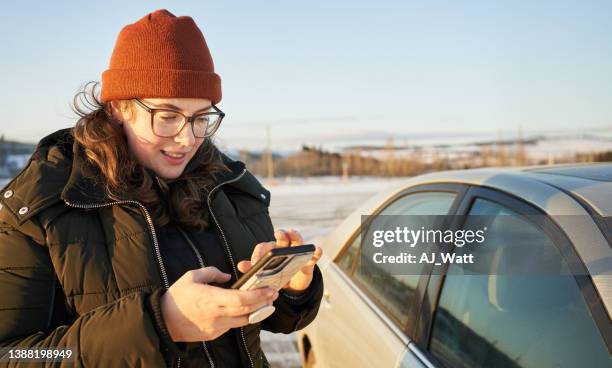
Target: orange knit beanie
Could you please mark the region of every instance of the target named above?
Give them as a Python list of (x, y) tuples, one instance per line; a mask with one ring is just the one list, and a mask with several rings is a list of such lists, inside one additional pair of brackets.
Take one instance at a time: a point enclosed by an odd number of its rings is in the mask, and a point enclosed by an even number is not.
[(125, 26), (119, 34), (110, 61), (109, 69), (103, 72), (102, 77), (101, 99), (105, 102), (117, 99), (146, 98), (164, 98), (177, 97), (210, 99), (214, 103), (221, 101), (221, 78), (215, 73), (212, 57), (202, 33), (190, 16), (175, 16), (163, 8), (147, 15), (135, 23)]

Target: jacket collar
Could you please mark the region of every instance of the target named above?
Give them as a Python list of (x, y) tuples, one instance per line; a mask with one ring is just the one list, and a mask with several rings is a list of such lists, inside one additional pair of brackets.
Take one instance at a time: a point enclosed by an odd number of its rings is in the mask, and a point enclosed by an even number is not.
[(72, 203), (93, 204), (100, 204), (106, 201), (106, 197), (102, 183), (103, 176), (99, 169), (87, 161), (83, 147), (73, 141), (72, 151), (73, 155), (72, 166), (69, 178), (61, 194), (61, 198), (65, 201)]

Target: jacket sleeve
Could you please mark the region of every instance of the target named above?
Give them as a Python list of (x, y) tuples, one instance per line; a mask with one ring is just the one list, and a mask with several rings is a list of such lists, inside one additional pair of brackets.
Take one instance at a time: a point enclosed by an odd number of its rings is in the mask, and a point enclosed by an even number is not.
[[(279, 297), (274, 301), (275, 312), (261, 323), (262, 329), (275, 333), (283, 333), (287, 334), (304, 328), (314, 320), (317, 314), (323, 294), (324, 288), (322, 275), (318, 265), (314, 265), (313, 278), (308, 288), (299, 294), (294, 294), (283, 290), (279, 291)], [(275, 240), (274, 233), (274, 228), (269, 213), (266, 208), (262, 221), (264, 231), (258, 240), (261, 242)], [(271, 198), (268, 191), (268, 198)]]
[[(316, 318), (323, 293), (323, 279), (319, 267), (315, 265), (312, 281), (308, 288), (298, 295), (281, 290), (278, 298), (274, 301), (275, 312), (261, 323), (261, 328), (270, 332), (287, 334), (304, 328)], [(245, 220), (247, 225), (252, 231), (256, 241), (255, 243), (275, 241), (274, 228), (268, 209), (272, 194), (257, 183), (258, 190), (264, 196), (252, 195), (257, 199), (251, 207), (256, 208), (256, 210), (249, 212), (249, 216)], [(228, 192), (233, 194), (234, 202), (239, 202), (234, 191), (227, 187)], [(244, 202), (252, 196), (242, 195)], [(250, 251), (248, 256), (244, 255), (244, 259), (250, 259)], [(252, 176), (253, 181), (257, 180)], [(240, 207), (234, 204), (235, 208)]]
[[(56, 277), (46, 245), (5, 224), (0, 224), (0, 308), (0, 366), (5, 367), (40, 366), (101, 367), (148, 366), (165, 366), (170, 357), (161, 354), (160, 347), (163, 343), (160, 339), (155, 317), (151, 315), (151, 299), (155, 295), (141, 291), (125, 295), (111, 303), (100, 306), (61, 325), (52, 322)], [(70, 359), (34, 363), (11, 359), (9, 350), (13, 348), (13, 357), (19, 348), (22, 352), (33, 349), (70, 349), (72, 354)]]
[(262, 328), (271, 332), (287, 334), (301, 329), (305, 327), (313, 321), (317, 314), (323, 293), (323, 279), (319, 267), (315, 265), (312, 281), (308, 288), (299, 294), (292, 293), (281, 290), (277, 299), (274, 303), (276, 310), (274, 314), (262, 322)]

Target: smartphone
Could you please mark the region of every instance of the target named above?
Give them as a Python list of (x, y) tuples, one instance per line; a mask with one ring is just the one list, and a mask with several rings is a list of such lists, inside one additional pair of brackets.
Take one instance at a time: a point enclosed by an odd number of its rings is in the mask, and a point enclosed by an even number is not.
[(238, 280), (232, 285), (232, 289), (249, 290), (265, 287), (269, 287), (276, 290), (281, 289), (313, 256), (315, 249), (314, 244), (307, 244), (305, 245), (276, 248), (271, 250), (252, 267)]
[[(251, 290), (265, 287), (269, 287), (275, 290), (279, 290), (288, 283), (293, 276), (311, 259), (315, 251), (315, 246), (312, 244), (305, 245), (277, 248), (271, 250), (245, 273), (244, 275), (233, 284), (231, 288), (242, 290)], [(249, 323), (256, 323), (261, 321), (270, 316), (275, 310), (274, 305), (266, 305), (249, 314)]]

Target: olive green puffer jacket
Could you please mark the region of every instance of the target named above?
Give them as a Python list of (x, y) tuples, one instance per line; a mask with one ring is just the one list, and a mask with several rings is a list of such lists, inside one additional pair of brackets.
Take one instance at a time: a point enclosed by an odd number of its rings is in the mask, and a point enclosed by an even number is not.
[[(181, 350), (170, 341), (161, 314), (159, 299), (168, 286), (151, 216), (143, 205), (135, 201), (110, 202), (94, 179), (96, 170), (85, 160), (82, 148), (74, 142), (70, 129), (63, 129), (41, 140), (26, 167), (0, 193), (0, 346), (1, 366), (22, 364), (8, 357), (9, 349), (41, 348), (71, 349), (72, 358), (47, 365), (78, 367), (153, 367), (176, 366), (180, 364)], [(212, 220), (218, 229), (232, 268), (232, 281), (241, 275), (234, 266), (241, 260), (249, 259), (256, 243), (274, 240), (272, 224), (268, 212), (270, 194), (245, 168), (242, 162), (231, 160), (223, 156), (231, 172), (218, 182), (207, 201)], [(268, 366), (260, 347), (259, 332), (261, 328), (275, 332), (289, 333), (304, 327), (316, 317), (323, 290), (321, 274), (316, 266), (315, 276), (304, 300), (284, 293), (275, 301), (276, 312), (260, 324), (247, 325), (241, 329), (240, 360), (245, 367)]]

